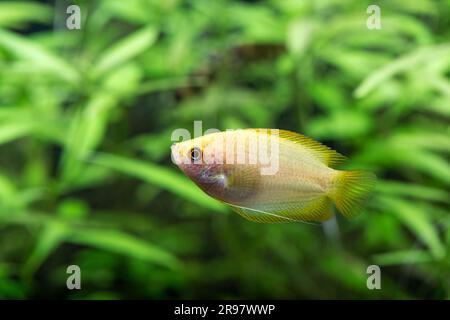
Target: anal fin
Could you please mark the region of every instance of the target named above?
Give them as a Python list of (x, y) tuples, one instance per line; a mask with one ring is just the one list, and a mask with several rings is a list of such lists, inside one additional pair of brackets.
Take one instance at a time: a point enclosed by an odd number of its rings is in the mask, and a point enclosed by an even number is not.
[(278, 208), (274, 207), (267, 209), (253, 208), (240, 206), (227, 203), (233, 210), (248, 220), (261, 223), (275, 223), (298, 222), (321, 222), (327, 220), (332, 217), (331, 202), (327, 197), (323, 196), (310, 202), (305, 206), (282, 206)]
[(262, 223), (274, 223), (293, 222), (298, 221), (289, 218), (278, 215), (265, 212), (254, 209), (242, 207), (234, 205), (229, 205), (232, 210), (236, 212), (244, 218), (250, 221)]

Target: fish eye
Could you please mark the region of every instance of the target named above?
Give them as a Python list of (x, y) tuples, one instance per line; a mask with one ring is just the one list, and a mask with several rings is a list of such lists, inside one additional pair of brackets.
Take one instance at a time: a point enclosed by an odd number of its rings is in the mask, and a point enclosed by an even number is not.
[(189, 154), (191, 160), (193, 161), (197, 161), (201, 160), (202, 156), (202, 152), (200, 148), (198, 147), (194, 147), (190, 149)]

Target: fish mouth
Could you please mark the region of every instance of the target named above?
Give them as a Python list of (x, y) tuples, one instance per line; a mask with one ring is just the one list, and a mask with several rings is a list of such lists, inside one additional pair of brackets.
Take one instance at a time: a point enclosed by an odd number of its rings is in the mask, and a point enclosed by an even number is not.
[(172, 162), (181, 168), (181, 167), (183, 164), (183, 159), (181, 151), (178, 143), (174, 143), (176, 144), (172, 144), (171, 149), (171, 156)]

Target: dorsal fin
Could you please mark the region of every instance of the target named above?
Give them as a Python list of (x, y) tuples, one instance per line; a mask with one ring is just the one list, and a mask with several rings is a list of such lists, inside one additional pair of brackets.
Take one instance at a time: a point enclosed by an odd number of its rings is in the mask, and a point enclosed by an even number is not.
[(293, 132), (285, 130), (279, 130), (279, 137), (295, 143), (301, 144), (304, 147), (310, 150), (320, 161), (328, 166), (333, 166), (345, 162), (347, 158), (343, 155), (332, 149), (310, 138), (300, 134)]

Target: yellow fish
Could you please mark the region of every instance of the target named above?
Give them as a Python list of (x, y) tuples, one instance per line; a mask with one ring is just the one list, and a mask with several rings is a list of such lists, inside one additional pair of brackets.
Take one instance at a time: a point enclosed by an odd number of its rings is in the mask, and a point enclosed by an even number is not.
[(198, 185), (204, 192), (228, 205), (235, 211), (247, 219), (256, 222), (325, 221), (332, 216), (331, 204), (334, 203), (338, 210), (346, 217), (351, 218), (359, 213), (364, 202), (374, 186), (375, 174), (363, 171), (343, 171), (332, 168), (346, 159), (343, 155), (305, 136), (289, 131), (274, 129), (241, 129), (231, 131), (211, 133), (194, 139), (177, 143), (172, 146), (172, 159), (186, 175)]

